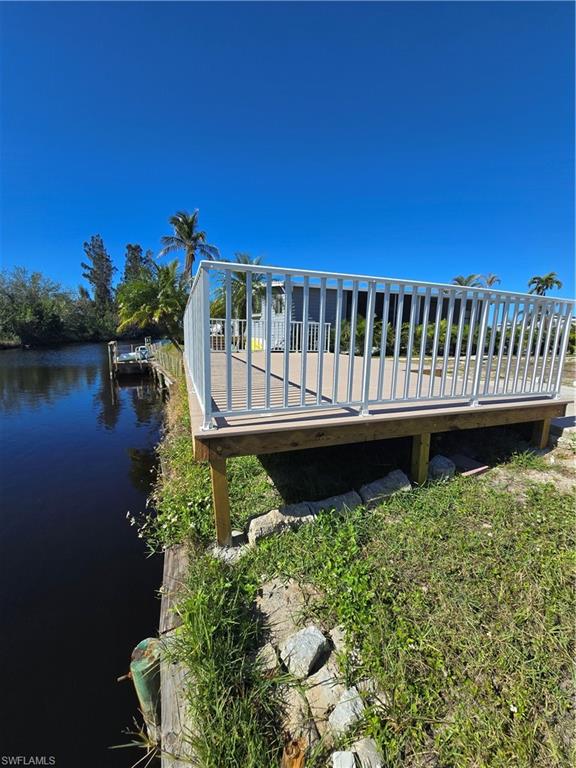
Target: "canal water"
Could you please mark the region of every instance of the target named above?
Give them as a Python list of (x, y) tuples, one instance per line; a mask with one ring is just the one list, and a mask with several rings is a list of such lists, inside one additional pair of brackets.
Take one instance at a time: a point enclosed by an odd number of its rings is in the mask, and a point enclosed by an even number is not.
[[(161, 557), (147, 557), (146, 547), (125, 516), (143, 512), (154, 469), (154, 448), (158, 441), (162, 415), (161, 400), (150, 381), (133, 380), (114, 387), (109, 380), (105, 345), (89, 344), (42, 350), (0, 351), (0, 764), (43, 764), (66, 768), (128, 768), (144, 755), (137, 749), (109, 749), (129, 742), (138, 708), (131, 682), (116, 683), (116, 678), (128, 671), (131, 650), (139, 640), (157, 633), (159, 607), (157, 593), (161, 580)], [(5, 757), (44, 758), (45, 762), (8, 763)]]

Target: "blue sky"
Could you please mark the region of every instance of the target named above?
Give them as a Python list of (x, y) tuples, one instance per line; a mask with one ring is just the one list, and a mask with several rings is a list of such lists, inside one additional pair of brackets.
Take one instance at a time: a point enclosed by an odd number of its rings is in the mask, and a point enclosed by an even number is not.
[(3, 3), (1, 7), (2, 127), (1, 264), (40, 269), (69, 287), (79, 284), (83, 241), (99, 232), (119, 268), (127, 241), (158, 250), (160, 235), (168, 233), (167, 217), (178, 209), (200, 208), (202, 226), (226, 258), (241, 250), (265, 257), (266, 263), (449, 282), (455, 274), (492, 271), (501, 275), (503, 288), (524, 290), (531, 275), (555, 269), (564, 281), (563, 296), (574, 293), (574, 4), (566, 2), (391, 3)]

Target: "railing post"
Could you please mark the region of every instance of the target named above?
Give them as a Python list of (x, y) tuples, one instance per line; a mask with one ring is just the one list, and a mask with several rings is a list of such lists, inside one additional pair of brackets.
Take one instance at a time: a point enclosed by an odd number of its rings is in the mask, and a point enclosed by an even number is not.
[(201, 281), (202, 285), (202, 319), (200, 333), (200, 342), (202, 351), (203, 365), (202, 401), (201, 403), (204, 417), (202, 427), (203, 431), (213, 428), (212, 419), (211, 386), (211, 360), (210, 337), (210, 292), (209, 273), (207, 269), (202, 269)]

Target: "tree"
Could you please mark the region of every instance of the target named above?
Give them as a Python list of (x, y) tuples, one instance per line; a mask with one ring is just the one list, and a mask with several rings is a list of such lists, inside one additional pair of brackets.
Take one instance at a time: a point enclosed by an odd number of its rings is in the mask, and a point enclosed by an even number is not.
[(103, 240), (100, 235), (93, 235), (89, 241), (82, 244), (89, 263), (83, 261), (81, 265), (84, 270), (83, 277), (92, 285), (95, 304), (100, 311), (109, 311), (112, 306), (112, 278), (116, 269), (113, 265), (111, 259), (104, 246)]
[(456, 285), (462, 286), (475, 287), (481, 287), (482, 284), (481, 279), (481, 275), (477, 274), (471, 274), (466, 276), (462, 275), (459, 275), (453, 278), (452, 283)]
[(144, 257), (142, 247), (138, 244), (127, 244), (126, 246), (124, 271), (123, 276), (123, 282), (127, 282), (138, 277), (143, 270), (146, 269), (150, 258), (151, 253), (149, 250)]
[(153, 324), (179, 348), (183, 340), (183, 318), (188, 296), (187, 279), (179, 271), (178, 261), (176, 260), (166, 265), (158, 265), (154, 263), (149, 271), (144, 271), (135, 279), (121, 285), (117, 293), (120, 323), (117, 332), (122, 332), (132, 327), (142, 328)]
[(528, 285), (530, 289), (529, 293), (544, 297), (548, 291), (554, 289), (554, 288), (561, 289), (563, 285), (557, 275), (557, 273), (552, 271), (541, 276), (534, 276), (529, 280)]
[(488, 273), (482, 277), (485, 287), (489, 288), (501, 283), (499, 276), (494, 273)]
[(220, 254), (216, 247), (208, 244), (206, 233), (198, 228), (199, 211), (196, 210), (191, 214), (181, 210), (168, 219), (173, 228), (174, 234), (161, 237), (163, 247), (159, 255), (166, 255), (173, 252), (184, 251), (185, 255), (184, 278), (190, 278), (192, 269), (197, 254), (209, 260), (219, 258)]
[[(243, 271), (235, 271), (231, 265), (231, 317), (241, 319), (246, 319), (247, 289), (247, 273)], [(217, 290), (215, 298), (211, 304), (211, 317), (224, 318), (226, 309), (226, 290), (224, 273), (221, 273), (221, 280)], [(258, 307), (264, 291), (264, 274), (252, 272), (252, 298), (256, 298)], [(251, 257), (248, 253), (239, 252), (235, 254), (235, 261), (230, 264), (261, 265), (262, 257)]]

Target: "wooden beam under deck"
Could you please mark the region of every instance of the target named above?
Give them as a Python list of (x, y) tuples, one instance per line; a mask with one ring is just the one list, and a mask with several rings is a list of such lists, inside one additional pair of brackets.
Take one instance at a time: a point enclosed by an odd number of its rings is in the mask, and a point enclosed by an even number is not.
[(568, 400), (535, 400), (535, 401), (487, 403), (475, 407), (468, 405), (419, 408), (376, 411), (368, 416), (327, 416), (325, 411), (283, 421), (280, 417), (266, 416), (257, 421), (206, 431), (196, 430), (194, 434), (195, 455), (198, 460), (209, 460), (211, 452), (223, 458), (244, 455), (255, 455), (323, 447), (467, 429), (541, 421), (565, 415)]

